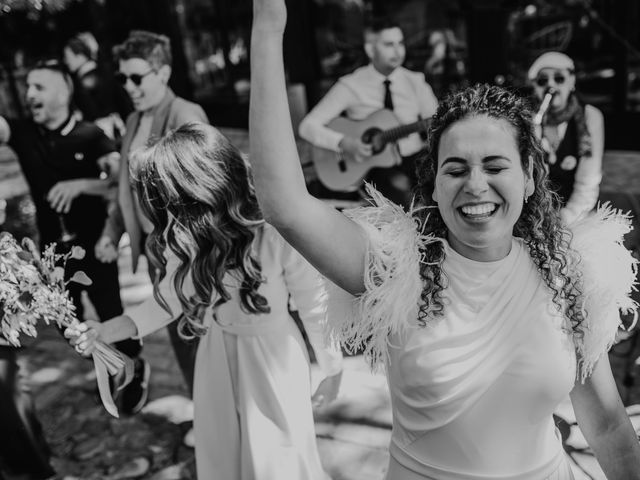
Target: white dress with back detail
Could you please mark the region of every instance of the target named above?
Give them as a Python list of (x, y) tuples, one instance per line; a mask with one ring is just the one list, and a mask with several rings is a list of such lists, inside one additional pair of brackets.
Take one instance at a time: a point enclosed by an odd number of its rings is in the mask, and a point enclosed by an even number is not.
[[(317, 449), (311, 406), (311, 387), (307, 352), (300, 331), (288, 313), (289, 297), (293, 298), (324, 375), (333, 375), (341, 371), (341, 351), (325, 343), (326, 305), (320, 275), (269, 225), (258, 228), (252, 250), (260, 262), (265, 280), (258, 290), (268, 301), (270, 312), (265, 314), (251, 314), (241, 307), (239, 292), (240, 281), (229, 272), (223, 279), (232, 298), (217, 309), (215, 322), (209, 309), (203, 321), (208, 330), (200, 339), (196, 358), (194, 388), (196, 459), (198, 478), (202, 480), (326, 480)], [(163, 296), (173, 311), (173, 316), (163, 310), (153, 298), (125, 312), (136, 322), (139, 335), (143, 336), (162, 327), (181, 313), (181, 307), (173, 288), (172, 277), (177, 265), (176, 256), (168, 256), (167, 275), (160, 286)]]
[[(572, 477), (552, 415), (556, 406), (569, 394), (577, 377), (583, 378), (612, 341), (619, 322), (618, 308), (634, 307), (626, 298), (630, 285), (618, 287), (617, 298), (606, 289), (599, 292), (609, 299), (597, 305), (592, 301), (582, 305), (596, 313), (585, 322), (585, 338), (577, 341), (521, 239), (513, 239), (509, 255), (496, 262), (477, 262), (459, 255), (444, 240), (418, 234), (415, 221), (374, 192), (378, 206), (346, 212), (367, 231), (370, 241), (365, 282), (368, 290), (357, 299), (329, 283), (331, 316), (335, 332), (343, 341), (364, 347), (371, 362), (385, 367), (392, 401), (393, 423), (388, 480), (568, 480)], [(419, 274), (420, 246), (431, 241), (443, 241), (445, 250), (444, 315), (428, 318), (424, 328), (416, 321), (421, 289)], [(604, 243), (596, 246), (610, 269), (620, 259), (618, 272), (626, 281), (633, 278), (631, 258), (617, 240), (609, 257)], [(576, 228), (574, 247), (582, 247), (583, 232), (597, 225)], [(590, 296), (592, 271), (585, 266), (584, 293)], [(620, 217), (595, 222), (614, 223), (619, 233), (628, 227)], [(605, 327), (591, 327), (596, 320)], [(583, 373), (577, 375), (577, 364)]]

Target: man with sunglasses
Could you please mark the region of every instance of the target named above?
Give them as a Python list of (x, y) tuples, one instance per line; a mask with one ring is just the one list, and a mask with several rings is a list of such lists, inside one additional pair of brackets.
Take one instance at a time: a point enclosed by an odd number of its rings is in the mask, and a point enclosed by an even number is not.
[(545, 95), (552, 96), (547, 109), (536, 131), (545, 150), (550, 182), (559, 194), (563, 207), (560, 213), (565, 221), (569, 222), (595, 207), (599, 194), (599, 186), (602, 176), (602, 162), (604, 147), (604, 122), (602, 113), (595, 107), (583, 104), (576, 93), (575, 65), (572, 59), (561, 52), (547, 52), (538, 57), (531, 66), (528, 72), (528, 77), (533, 86), (535, 97), (544, 105)]
[[(111, 211), (101, 238), (96, 246), (96, 256), (104, 262), (114, 262), (117, 258), (117, 246), (122, 235), (126, 230), (130, 240), (133, 270), (136, 270), (140, 254), (144, 251), (144, 240), (152, 230), (152, 224), (144, 215), (130, 185), (128, 159), (131, 152), (160, 138), (167, 132), (189, 122), (208, 122), (206, 115), (200, 106), (176, 96), (168, 86), (171, 70), (171, 48), (169, 39), (165, 36), (145, 31), (133, 31), (125, 42), (113, 49), (119, 68), (116, 78), (123, 86), (131, 99), (135, 110), (126, 120), (126, 132), (122, 140), (120, 175), (118, 185), (118, 198)], [(192, 391), (196, 342), (185, 343), (179, 336), (174, 321), (168, 328), (175, 354), (188, 387)], [(154, 272), (148, 271), (153, 281)]]
[[(70, 107), (73, 90), (72, 80), (66, 67), (56, 60), (47, 60), (36, 65), (27, 75), (26, 101), (31, 119), (17, 120), (0, 118), (0, 142), (7, 143), (17, 154), (22, 171), (29, 185), (32, 198), (36, 208), (37, 225), (42, 248), (55, 241), (61, 250), (73, 245), (84, 247), (86, 254), (82, 260), (69, 260), (65, 274), (70, 277), (77, 269), (86, 272), (94, 283), (87, 287), (71, 284), (69, 289), (79, 320), (86, 317), (82, 295), (85, 290), (101, 321), (122, 313), (117, 264), (104, 264), (95, 258), (93, 251), (107, 218), (107, 198), (113, 181), (109, 178), (103, 178), (101, 165), (105, 163), (118, 165), (118, 155), (114, 143), (96, 125), (78, 120)], [(48, 450), (35, 414), (29, 393), (23, 388), (16, 363), (16, 350), (3, 344), (0, 348), (0, 470), (0, 476), (35, 479), (47, 478), (54, 474), (48, 462)], [(136, 404), (141, 402), (146, 395), (139, 379), (126, 387), (123, 394)], [(124, 354), (136, 359), (141, 349), (140, 341), (130, 340), (116, 345)]]

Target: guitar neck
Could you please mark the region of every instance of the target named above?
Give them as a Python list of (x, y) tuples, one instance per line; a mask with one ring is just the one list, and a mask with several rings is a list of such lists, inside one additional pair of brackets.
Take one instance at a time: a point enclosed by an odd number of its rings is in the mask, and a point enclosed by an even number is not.
[(420, 131), (426, 130), (430, 122), (430, 119), (423, 119), (413, 123), (399, 126), (391, 129), (386, 130), (380, 134), (382, 139), (386, 142), (394, 142), (413, 133)]

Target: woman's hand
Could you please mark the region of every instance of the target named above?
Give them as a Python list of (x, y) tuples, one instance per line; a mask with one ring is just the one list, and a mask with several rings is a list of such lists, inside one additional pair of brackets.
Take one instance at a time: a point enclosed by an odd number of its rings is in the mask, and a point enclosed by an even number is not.
[(64, 333), (64, 336), (69, 339), (69, 342), (80, 355), (88, 357), (95, 351), (96, 344), (100, 339), (100, 332), (101, 324), (94, 321), (88, 320), (83, 323), (78, 324), (67, 328)]
[(342, 375), (342, 370), (340, 372), (334, 375), (326, 377), (321, 381), (312, 397), (312, 405), (314, 409), (320, 409), (325, 407), (337, 398), (340, 387)]
[(254, 0), (253, 5), (253, 28), (256, 30), (275, 33), (284, 31), (287, 19), (287, 12), (284, 0)]

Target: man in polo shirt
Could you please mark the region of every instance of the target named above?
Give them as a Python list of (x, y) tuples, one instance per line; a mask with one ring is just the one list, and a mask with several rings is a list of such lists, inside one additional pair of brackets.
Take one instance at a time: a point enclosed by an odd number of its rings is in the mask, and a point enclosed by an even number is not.
[[(130, 240), (133, 268), (135, 272), (140, 254), (145, 252), (144, 240), (154, 227), (143, 213), (131, 185), (129, 177), (128, 159), (131, 152), (160, 138), (169, 131), (189, 122), (208, 122), (205, 111), (198, 105), (176, 96), (168, 86), (172, 62), (170, 41), (166, 36), (145, 31), (133, 31), (123, 43), (113, 49), (120, 70), (116, 76), (132, 100), (135, 111), (127, 117), (125, 134), (122, 139), (120, 174), (118, 184), (118, 198), (110, 213), (102, 236), (96, 246), (96, 257), (106, 262), (117, 260), (117, 245), (122, 235), (126, 230)], [(188, 388), (192, 392), (195, 360), (196, 340), (186, 342), (179, 337), (176, 321), (167, 326), (176, 358)], [(148, 270), (153, 280), (153, 269)]]
[[(69, 260), (65, 274), (70, 276), (77, 270), (83, 270), (94, 282), (88, 287), (71, 284), (69, 288), (79, 320), (85, 318), (81, 289), (86, 291), (100, 320), (106, 320), (122, 313), (117, 264), (105, 264), (95, 259), (94, 248), (107, 218), (107, 198), (112, 182), (110, 178), (101, 178), (101, 165), (108, 163), (117, 168), (117, 154), (113, 143), (95, 124), (78, 121), (71, 111), (72, 81), (64, 66), (55, 60), (39, 63), (28, 75), (26, 100), (31, 116), (30, 120), (7, 120), (0, 117), (0, 142), (7, 142), (17, 155), (24, 175), (29, 185), (36, 210), (37, 225), (42, 247), (56, 241), (61, 249), (75, 244), (85, 249), (87, 255), (81, 260)], [(119, 350), (136, 360), (136, 371), (134, 379), (120, 395), (120, 410), (126, 413), (134, 413), (142, 408), (147, 397), (148, 364), (140, 358), (141, 344), (138, 340), (129, 340), (116, 345)], [(11, 438), (0, 425), (1, 438)], [(0, 384), (6, 385), (9, 379), (0, 375)], [(13, 386), (17, 392), (17, 380)], [(19, 431), (16, 435), (26, 435)], [(5, 421), (4, 410), (1, 416)]]

